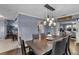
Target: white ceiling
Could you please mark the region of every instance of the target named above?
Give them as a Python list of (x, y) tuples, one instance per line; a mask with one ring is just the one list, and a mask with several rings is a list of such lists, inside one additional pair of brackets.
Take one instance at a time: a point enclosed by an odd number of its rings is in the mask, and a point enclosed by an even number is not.
[[(10, 19), (15, 19), (16, 16), (20, 13), (22, 13), (26, 15), (30, 15), (36, 17), (44, 19), (46, 16), (46, 12), (47, 10), (44, 6), (44, 4), (13, 4), (15, 5), (11, 4), (0, 4), (0, 15), (2, 15)], [(79, 14), (79, 4), (51, 4), (51, 6), (57, 10), (53, 11), (53, 15), (55, 18), (67, 15), (78, 14)], [(52, 14), (50, 13), (52, 12), (48, 11), (49, 14)]]

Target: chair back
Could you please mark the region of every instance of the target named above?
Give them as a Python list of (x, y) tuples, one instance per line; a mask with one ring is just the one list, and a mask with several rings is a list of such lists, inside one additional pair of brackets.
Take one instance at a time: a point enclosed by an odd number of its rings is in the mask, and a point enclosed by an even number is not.
[(46, 37), (46, 36), (43, 32), (41, 35), (41, 39), (45, 39)]
[[(35, 39), (39, 39), (39, 34), (32, 34), (33, 41)], [(46, 37), (44, 33), (41, 34), (41, 39), (45, 39)]]
[(20, 42), (21, 46), (22, 55), (26, 55), (26, 50), (24, 41), (23, 39), (22, 41), (20, 37)]
[(33, 41), (35, 39), (39, 39), (39, 35), (37, 34), (32, 34)]
[(71, 36), (68, 36), (67, 46), (70, 46), (70, 40)]
[(62, 39), (64, 40), (57, 42), (56, 41), (54, 53), (56, 55), (61, 55), (65, 53), (65, 50), (68, 39), (68, 37), (64, 38)]

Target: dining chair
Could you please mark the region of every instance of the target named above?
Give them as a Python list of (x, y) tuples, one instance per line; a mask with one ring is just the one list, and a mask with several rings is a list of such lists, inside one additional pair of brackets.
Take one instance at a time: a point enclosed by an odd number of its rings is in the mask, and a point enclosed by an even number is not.
[(68, 54), (71, 55), (70, 46), (70, 42), (71, 36), (68, 36), (68, 40), (66, 46), (66, 50), (68, 53), (66, 54), (70, 53)]
[[(26, 47), (23, 39), (22, 41), (20, 36), (20, 40), (21, 48), (22, 55), (34, 55), (36, 54), (32, 51), (31, 47), (27, 46)], [(26, 50), (29, 49), (29, 51)]]
[(24, 40), (21, 39), (21, 37), (19, 37), (21, 48), (22, 55), (24, 55), (28, 54), (29, 51), (26, 50), (29, 49), (29, 46), (25, 45)]
[[(39, 39), (39, 34), (35, 34), (32, 34), (33, 41), (35, 39)], [(41, 34), (41, 39), (45, 39), (46, 37), (44, 33), (41, 33), (40, 36)]]
[(66, 48), (68, 48), (66, 46), (68, 38), (69, 37), (66, 37), (61, 40), (63, 41), (56, 42), (54, 51), (54, 55), (62, 55), (67, 54)]
[(21, 47), (22, 55), (26, 55), (27, 54), (26, 51), (24, 40), (21, 40)]
[(45, 39), (46, 37), (47, 36), (43, 33), (41, 33), (41, 39)]
[(32, 34), (33, 41), (35, 39), (39, 39), (39, 35), (37, 34)]

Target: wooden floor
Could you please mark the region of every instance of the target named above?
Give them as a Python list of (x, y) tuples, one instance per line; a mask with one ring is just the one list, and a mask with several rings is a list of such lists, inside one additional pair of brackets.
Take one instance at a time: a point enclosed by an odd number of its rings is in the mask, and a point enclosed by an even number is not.
[(70, 42), (70, 46), (71, 54), (74, 55), (79, 55), (79, 43), (75, 43), (77, 42), (75, 40), (71, 40)]
[(18, 45), (18, 41), (14, 41), (11, 39), (2, 39), (4, 40), (0, 40), (0, 55), (6, 55), (17, 54)]

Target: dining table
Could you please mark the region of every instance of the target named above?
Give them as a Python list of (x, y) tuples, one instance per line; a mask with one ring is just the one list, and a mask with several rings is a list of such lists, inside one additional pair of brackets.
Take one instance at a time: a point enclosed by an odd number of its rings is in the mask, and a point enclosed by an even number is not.
[(54, 52), (55, 44), (56, 42), (60, 41), (65, 37), (58, 36), (54, 36), (53, 34), (52, 39), (53, 40), (48, 40), (51, 38), (41, 39), (42, 40), (36, 39), (28, 41), (26, 41), (26, 43), (33, 51), (36, 55), (43, 55), (52, 50), (52, 52)]

